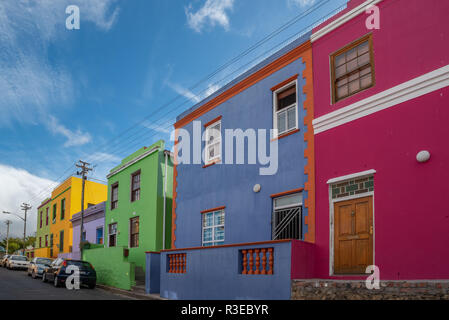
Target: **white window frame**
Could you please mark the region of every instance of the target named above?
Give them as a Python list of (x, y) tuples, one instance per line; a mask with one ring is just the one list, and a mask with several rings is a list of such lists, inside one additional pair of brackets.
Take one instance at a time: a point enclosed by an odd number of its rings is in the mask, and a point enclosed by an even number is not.
[[(284, 86), (278, 89), (273, 92), (273, 128), (278, 131), (273, 138), (277, 138), (279, 136), (290, 132), (299, 129), (298, 123), (299, 123), (298, 117), (299, 119), (298, 101), (299, 97), (298, 96), (298, 83), (297, 78)], [(289, 106), (285, 108), (281, 111), (277, 111), (278, 103), (277, 94), (287, 89), (295, 84), (296, 92), (296, 103)], [(295, 107), (295, 113), (296, 117), (295, 122), (295, 128), (288, 129), (286, 124), (286, 131), (282, 132), (279, 132), (278, 121), (278, 114), (283, 112), (287, 113), (289, 109)], [(287, 115), (286, 117), (286, 122), (288, 123)]]
[[(108, 247), (112, 247), (110, 245), (110, 237), (111, 235), (115, 235), (115, 246), (113, 247), (117, 247), (118, 225), (117, 223), (110, 223), (108, 226)], [(112, 234), (111, 232), (110, 234), (110, 226), (112, 225), (116, 225), (116, 232)]]
[[(206, 138), (205, 147), (205, 160), (206, 164), (209, 164), (215, 161), (219, 161), (221, 160), (222, 148), (222, 137), (221, 133), (222, 129), (221, 120), (219, 120), (209, 125), (205, 128), (205, 134)], [(214, 127), (218, 124), (220, 125), (219, 136), (212, 144), (209, 144), (209, 138), (213, 127)], [(219, 152), (218, 154), (211, 158), (209, 156), (209, 148), (212, 146), (218, 144), (216, 143), (220, 144), (218, 148)]]
[[(202, 220), (201, 222), (202, 226), (202, 230), (201, 239), (202, 247), (212, 247), (218, 245), (215, 243), (220, 242), (224, 242), (225, 240), (225, 234), (223, 240), (219, 241), (215, 240), (215, 228), (219, 227), (223, 227), (225, 230), (225, 211), (223, 208), (222, 210), (218, 210), (210, 212), (204, 213), (202, 216)], [(217, 225), (213, 224), (212, 226), (207, 226), (207, 228), (204, 224), (204, 215), (211, 213), (216, 213), (218, 212), (222, 212), (223, 214), (223, 224)], [(212, 229), (212, 241), (204, 241), (204, 233), (205, 229)], [(212, 244), (212, 246), (207, 246), (204, 244)], [(215, 224), (215, 220), (214, 218), (214, 222)]]

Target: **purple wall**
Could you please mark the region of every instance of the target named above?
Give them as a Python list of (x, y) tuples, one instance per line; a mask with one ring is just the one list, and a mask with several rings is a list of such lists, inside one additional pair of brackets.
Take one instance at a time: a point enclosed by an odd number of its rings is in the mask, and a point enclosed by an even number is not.
[[(84, 229), (86, 232), (86, 240), (93, 244), (97, 244), (96, 233), (98, 228), (103, 228), (103, 236), (104, 234), (104, 222), (105, 202), (96, 205), (85, 210), (84, 215)], [(80, 226), (81, 222), (80, 213), (76, 213), (72, 218), (73, 230), (73, 258), (79, 257), (80, 230)]]

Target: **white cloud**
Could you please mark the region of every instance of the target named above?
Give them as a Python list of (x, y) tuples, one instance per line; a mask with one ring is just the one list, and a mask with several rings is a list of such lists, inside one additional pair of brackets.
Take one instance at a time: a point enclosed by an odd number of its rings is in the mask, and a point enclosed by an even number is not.
[(190, 90), (180, 85), (166, 81), (166, 84), (174, 90), (174, 91), (188, 99), (194, 103), (198, 103), (220, 89), (220, 86), (218, 85), (209, 84), (208, 87), (198, 94), (196, 94)]
[(314, 4), (316, 0), (288, 0), (288, 4), (290, 5), (292, 4), (297, 5), (301, 7), (306, 7)]
[[(32, 235), (36, 230), (36, 210), (45, 196), (37, 197), (43, 190), (55, 185), (55, 182), (50, 180), (39, 177), (24, 170), (0, 164), (0, 212), (7, 211), (23, 216), (23, 211), (20, 210), (20, 205), (24, 202), (28, 202), (34, 198), (37, 200), (31, 202), (32, 208), (27, 214), (27, 235)], [(0, 228), (1, 238), (6, 237), (6, 226), (4, 221), (9, 220), (13, 222), (10, 227), (10, 236), (23, 237), (23, 221), (12, 215), (7, 215), (0, 213)]]
[(92, 139), (89, 133), (83, 132), (79, 129), (73, 131), (67, 128), (63, 125), (59, 123), (58, 119), (52, 116), (49, 116), (47, 126), (50, 131), (54, 134), (59, 134), (63, 136), (67, 139), (64, 145), (65, 147), (80, 146), (89, 143)]
[(47, 114), (52, 111), (53, 106), (64, 107), (74, 100), (74, 84), (70, 72), (54, 63), (50, 64), (47, 55), (49, 45), (67, 36), (68, 32), (65, 27), (65, 21), (68, 16), (65, 12), (65, 8), (71, 3), (80, 6), (81, 28), (86, 28), (87, 23), (92, 23), (100, 30), (109, 31), (117, 20), (119, 9), (114, 5), (117, 0), (23, 0), (13, 1), (0, 1), (0, 90), (2, 98), (0, 100), (0, 126), (11, 125), (13, 121), (24, 123), (31, 123), (44, 122)]
[(218, 25), (222, 26), (225, 30), (229, 30), (230, 24), (228, 15), (227, 11), (233, 9), (234, 0), (206, 0), (205, 4), (198, 11), (194, 12), (191, 3), (185, 10), (189, 27), (197, 32), (201, 32), (204, 27), (208, 24), (212, 26)]
[(118, 163), (122, 160), (119, 157), (112, 154), (107, 153), (103, 152), (97, 152), (89, 156), (89, 161), (93, 162), (95, 163), (100, 161), (103, 162), (114, 162)]
[(170, 134), (171, 132), (172, 131), (168, 128), (173, 125), (174, 121), (172, 120), (165, 120), (163, 121), (158, 121), (158, 123), (152, 123), (148, 121), (144, 121), (142, 124), (142, 126), (146, 128), (154, 131), (160, 133), (166, 134)]

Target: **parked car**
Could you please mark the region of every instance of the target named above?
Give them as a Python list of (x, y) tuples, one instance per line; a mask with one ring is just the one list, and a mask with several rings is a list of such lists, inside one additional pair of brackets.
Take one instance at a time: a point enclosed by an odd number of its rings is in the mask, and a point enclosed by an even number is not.
[(5, 255), (0, 261), (0, 266), (2, 267), (6, 267), (6, 262), (7, 264), (8, 258), (11, 256), (9, 255)]
[(90, 289), (94, 289), (96, 285), (96, 272), (92, 265), (88, 262), (84, 261), (59, 258), (52, 262), (50, 266), (44, 269), (42, 276), (42, 281), (45, 282), (52, 281), (55, 287), (58, 287), (66, 282), (67, 278), (72, 274), (70, 273), (66, 273), (67, 267), (74, 265), (79, 268), (80, 284), (83, 285), (87, 285)]
[(34, 279), (37, 277), (41, 277), (45, 268), (49, 267), (53, 261), (52, 259), (46, 258), (35, 257), (29, 264), (27, 274), (33, 278)]
[(15, 255), (11, 255), (7, 262), (7, 267), (9, 270), (18, 269), (28, 269), (29, 262), (25, 256)]

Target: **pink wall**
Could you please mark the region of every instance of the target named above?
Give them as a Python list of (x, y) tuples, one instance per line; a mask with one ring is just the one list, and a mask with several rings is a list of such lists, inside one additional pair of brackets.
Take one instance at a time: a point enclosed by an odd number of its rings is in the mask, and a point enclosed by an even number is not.
[(313, 278), (315, 273), (315, 245), (310, 243), (305, 242), (296, 240), (292, 240), (291, 245), (291, 279), (306, 279)]
[[(313, 58), (314, 80), (315, 104), (315, 118), (363, 99), (421, 75), (449, 64), (449, 20), (447, 16), (449, 11), (449, 1), (433, 0), (385, 0), (379, 3), (381, 21), (380, 30), (367, 30), (365, 24), (368, 15), (363, 14), (341, 26), (313, 43)], [(373, 36), (373, 44), (376, 85), (369, 89), (330, 106), (331, 96), (330, 87), (329, 55), (356, 40), (371, 32)], [(357, 1), (340, 14), (344, 13), (364, 1)], [(315, 31), (321, 28), (320, 25)]]
[[(316, 178), (316, 231), (315, 278), (329, 278), (329, 193), (327, 181), (332, 178), (372, 169), (376, 169), (375, 180), (374, 217), (375, 233), (375, 264), (379, 266), (382, 280), (411, 279), (449, 279), (449, 87), (431, 93), (316, 135), (315, 140)], [(375, 58), (376, 86), (331, 106), (330, 97), (329, 54), (368, 33), (365, 27), (366, 15), (362, 15), (315, 42), (313, 46), (315, 98), (315, 118), (431, 71), (449, 64), (449, 20), (445, 16), (449, 10), (449, 1), (431, 0), (385, 0), (379, 4), (381, 11), (381, 29), (372, 33)], [(432, 157), (428, 163), (420, 164), (416, 161), (416, 154), (422, 150), (430, 150)]]

